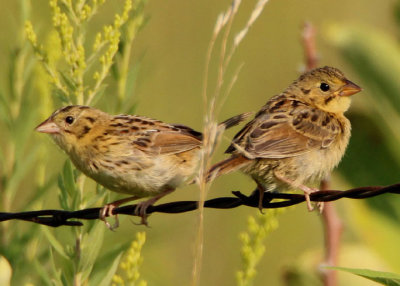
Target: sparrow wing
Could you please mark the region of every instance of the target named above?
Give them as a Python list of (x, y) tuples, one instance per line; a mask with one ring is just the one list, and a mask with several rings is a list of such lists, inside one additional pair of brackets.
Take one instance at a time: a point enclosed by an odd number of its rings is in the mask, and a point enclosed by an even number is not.
[(288, 101), (287, 103), (281, 104), (280, 108), (270, 112), (266, 109), (257, 115), (255, 119), (246, 126), (237, 136), (233, 143), (227, 151), (234, 148), (248, 157), (259, 158), (284, 158), (296, 156), (306, 153), (318, 148), (326, 148), (333, 142), (340, 131), (341, 126), (339, 121), (326, 112), (303, 105), (299, 105), (294, 108), (286, 108), (292, 104)]
[(140, 131), (132, 133), (132, 143), (134, 147), (152, 155), (165, 154), (175, 154), (191, 150), (198, 147), (202, 144), (202, 137), (200, 133), (184, 125), (171, 125), (164, 123), (158, 123), (153, 125), (146, 125), (146, 128), (141, 127)]
[(150, 155), (167, 154), (174, 154), (184, 152), (195, 148), (201, 146), (201, 133), (198, 132), (184, 125), (174, 125), (165, 123), (161, 121), (139, 116), (123, 115), (119, 115), (114, 117), (109, 127), (106, 131), (111, 134), (127, 147), (127, 144), (134, 148)]
[(152, 138), (150, 141), (146, 151), (154, 154), (175, 154), (191, 150), (199, 147), (203, 143), (199, 139), (189, 134), (177, 132), (177, 131), (173, 132), (169, 131), (163, 131), (153, 134)]

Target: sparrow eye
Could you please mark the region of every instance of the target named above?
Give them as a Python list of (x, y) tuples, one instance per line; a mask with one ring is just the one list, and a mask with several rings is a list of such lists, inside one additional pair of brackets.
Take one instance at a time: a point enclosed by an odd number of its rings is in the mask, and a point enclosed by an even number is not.
[(330, 88), (330, 86), (326, 83), (321, 83), (320, 88), (321, 90), (325, 92), (329, 90)]
[(68, 124), (72, 124), (74, 122), (74, 118), (72, 116), (68, 116), (65, 118), (65, 122)]

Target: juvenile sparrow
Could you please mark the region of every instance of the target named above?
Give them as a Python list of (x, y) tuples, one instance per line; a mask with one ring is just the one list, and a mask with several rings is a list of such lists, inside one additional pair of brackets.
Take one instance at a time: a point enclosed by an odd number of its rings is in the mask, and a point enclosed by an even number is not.
[(323, 179), (340, 161), (349, 142), (351, 127), (349, 120), (342, 114), (349, 108), (351, 100), (350, 96), (361, 91), (360, 87), (347, 79), (341, 71), (335, 68), (326, 66), (312, 70), (303, 74), (282, 93), (271, 98), (245, 127), (237, 133), (232, 142), (225, 153), (231, 153), (231, 157), (212, 166), (209, 172), (209, 180), (238, 169), (249, 175), (255, 180), (260, 194), (259, 203), (259, 209), (262, 210), (263, 193), (267, 191), (282, 191), (290, 189), (299, 189), (304, 192), (309, 210), (312, 210), (309, 194), (317, 190), (304, 185), (315, 181)]
[[(49, 118), (36, 127), (36, 131), (50, 134), (54, 140), (67, 154), (75, 166), (85, 174), (108, 189), (115, 192), (128, 194), (132, 196), (109, 204), (103, 208), (100, 216), (104, 221), (106, 214), (111, 215), (112, 209), (123, 203), (137, 199), (147, 197), (151, 198), (139, 204), (135, 211), (142, 217), (142, 223), (146, 225), (146, 208), (158, 200), (189, 180), (196, 174), (202, 145), (202, 134), (184, 125), (168, 124), (161, 121), (139, 116), (129, 115), (110, 115), (100, 110), (86, 106), (73, 105), (56, 110)], [(219, 131), (232, 127), (245, 119), (249, 114), (242, 114), (229, 119), (218, 126)]]

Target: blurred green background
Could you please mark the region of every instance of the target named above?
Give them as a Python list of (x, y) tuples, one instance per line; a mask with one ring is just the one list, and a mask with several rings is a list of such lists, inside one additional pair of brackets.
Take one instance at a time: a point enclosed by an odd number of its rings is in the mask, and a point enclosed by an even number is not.
[[(359, 0), (315, 1), (271, 0), (234, 55), (227, 75), (228, 79), (240, 64), (244, 64), (238, 79), (220, 115), (219, 120), (246, 111), (256, 111), (272, 96), (280, 92), (295, 79), (304, 68), (303, 51), (300, 40), (303, 21), (310, 21), (317, 29), (317, 46), (321, 64), (338, 67), (353, 81), (364, 88), (363, 92), (354, 96), (353, 105), (348, 113), (353, 125), (353, 136), (343, 162), (334, 173), (331, 184), (332, 188), (344, 190), (353, 186), (393, 184), (398, 181), (400, 166), (400, 135), (398, 131), (400, 119), (400, 72), (399, 27), (396, 16), (397, 1)], [(139, 68), (132, 95), (136, 106), (135, 113), (173, 123), (183, 123), (198, 130), (202, 129), (203, 115), (201, 95), (206, 52), (218, 14), (227, 8), (231, 1), (188, 1), (182, 0), (160, 1), (148, 0), (143, 13), (149, 19), (137, 36), (133, 45), (131, 65)], [(121, 218), (121, 226), (114, 232), (106, 231), (102, 250), (131, 241), (137, 231), (146, 231), (147, 239), (142, 251), (144, 260), (140, 274), (151, 285), (190, 285), (198, 221), (198, 212), (176, 215), (156, 214), (149, 218), (150, 228), (133, 224), (134, 218)], [(386, 195), (369, 201), (341, 200), (335, 203), (345, 226), (339, 266), (389, 271), (400, 273), (399, 244), (400, 197)], [(55, 181), (35, 199), (33, 185), (38, 185), (61, 172), (66, 156), (43, 134), (34, 134), (33, 128), (51, 113), (50, 106), (46, 115), (41, 106), (48, 104), (41, 99), (37, 82), (30, 82), (21, 94), (25, 99), (16, 131), (25, 134), (19, 137), (7, 130), (5, 119), (0, 123), (2, 157), (7, 157), (9, 140), (22, 140), (16, 164), (24, 165), (33, 145), (44, 146), (32, 161), (30, 167), (15, 180), (13, 196), (4, 211), (18, 211), (60, 207), (57, 198), (59, 190)], [(260, 263), (254, 285), (323, 285), (302, 282), (318, 274), (318, 267), (323, 260), (324, 250), (323, 230), (318, 212), (309, 213), (304, 204), (289, 209), (279, 216), (279, 228), (270, 234), (266, 242), (266, 253)], [(204, 231), (204, 253), (200, 281), (200, 285), (235, 285), (235, 272), (240, 268), (240, 248), (239, 233), (246, 229), (248, 215), (256, 215), (258, 210), (243, 207), (231, 210), (205, 210)], [(13, 58), (24, 41), (21, 1), (0, 1), (0, 63), (0, 83), (2, 95), (10, 92), (16, 79), (10, 76)], [(48, 255), (36, 250), (24, 257), (12, 258), (31, 242), (31, 236), (42, 238), (43, 227), (31, 226), (25, 222), (13, 221), (3, 225), (1, 253), (15, 266), (30, 260), (39, 260), (46, 264)], [(254, 188), (254, 183), (242, 174), (235, 173), (219, 179), (212, 185), (209, 197), (228, 196), (233, 189), (248, 193)], [(31, 3), (30, 17), (41, 42), (45, 39), (52, 26), (48, 0), (36, 0)], [(114, 14), (122, 9), (123, 1), (108, 0), (93, 20), (88, 31), (89, 40), (97, 32), (96, 27), (111, 21)], [(237, 33), (245, 24), (257, 1), (243, 1), (232, 27), (233, 34)], [(198, 199), (198, 187), (190, 186), (178, 190), (160, 202)], [(25, 267), (22, 273), (12, 279), (14, 285), (24, 282), (41, 283), (34, 267)], [(376, 285), (373, 283), (352, 275), (340, 273), (341, 285)], [(113, 98), (113, 83), (110, 78), (104, 97), (96, 105), (106, 111)], [(223, 150), (238, 129), (228, 131), (214, 160), (224, 159)], [(0, 167), (3, 184), (0, 190), (4, 192), (6, 178), (12, 177), (13, 167), (8, 168), (4, 163)], [(210, 85), (214, 87), (216, 76), (216, 57), (211, 62)], [(36, 161), (46, 166), (41, 171), (32, 167)], [(35, 245), (47, 251), (48, 246), (36, 241)], [(66, 229), (53, 231), (59, 238)], [(33, 57), (33, 52), (27, 52), (27, 58), (23, 64)], [(295, 282), (288, 282), (289, 273), (294, 276)]]

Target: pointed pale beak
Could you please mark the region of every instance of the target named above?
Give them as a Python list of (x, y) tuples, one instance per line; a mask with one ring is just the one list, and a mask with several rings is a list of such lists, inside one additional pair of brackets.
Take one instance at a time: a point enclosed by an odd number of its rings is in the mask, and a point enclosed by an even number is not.
[(341, 96), (350, 96), (359, 92), (363, 89), (354, 83), (346, 79), (346, 84), (339, 90), (338, 91), (338, 95)]
[(60, 132), (60, 128), (49, 118), (36, 127), (35, 130), (42, 133), (55, 134), (59, 133)]

